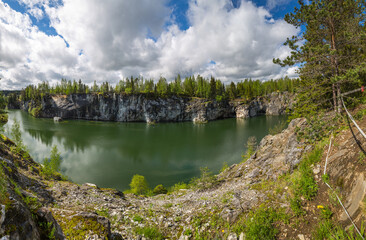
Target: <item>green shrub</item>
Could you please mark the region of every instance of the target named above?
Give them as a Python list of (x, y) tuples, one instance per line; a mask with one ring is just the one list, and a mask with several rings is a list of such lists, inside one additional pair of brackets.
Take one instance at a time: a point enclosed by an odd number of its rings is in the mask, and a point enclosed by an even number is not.
[(47, 175), (45, 176), (50, 176), (60, 171), (61, 161), (60, 153), (59, 153), (56, 145), (52, 147), (50, 158), (45, 158), (43, 163), (44, 165), (43, 172)]
[(246, 146), (247, 149), (245, 154), (243, 155), (242, 156), (242, 162), (244, 162), (248, 160), (251, 156), (257, 149), (257, 140), (255, 136), (251, 136), (250, 138), (249, 136)]
[(306, 156), (305, 156), (303, 160), (298, 167), (298, 171), (293, 174), (292, 181), (293, 185), (292, 186), (295, 197), (303, 196), (305, 199), (310, 200), (316, 195), (318, 190), (318, 186), (314, 178), (312, 168), (311, 170), (311, 165), (318, 163), (321, 159), (322, 154), (322, 150), (320, 147), (316, 147), (315, 149)]
[(16, 120), (18, 119), (14, 119), (14, 122), (11, 128), (11, 133), (12, 139), (17, 146), (22, 147), (23, 144), (22, 139), (20, 128), (20, 125), (18, 121)]
[(182, 182), (180, 182), (174, 185), (175, 186), (170, 187), (169, 192), (173, 192), (178, 191), (182, 189), (188, 189), (189, 187), (186, 183)]
[(309, 168), (304, 168), (300, 170), (299, 174), (295, 174), (293, 180), (293, 187), (295, 195), (296, 196), (303, 196), (305, 199), (310, 200), (315, 196), (316, 196), (318, 189), (318, 187), (314, 178), (312, 170)]
[(169, 191), (161, 184), (159, 185), (158, 185), (154, 188), (153, 193), (155, 195), (161, 194), (165, 194)]
[(354, 116), (354, 117), (356, 120), (360, 120), (363, 119), (363, 118), (366, 114), (366, 109), (362, 109), (358, 111)]
[(279, 122), (275, 125), (275, 126), (269, 129), (269, 134), (271, 135), (275, 135), (282, 132), (287, 126), (287, 121), (283, 120)]
[(192, 178), (192, 180), (190, 182), (190, 186), (194, 189), (206, 189), (210, 188), (214, 186), (218, 183), (217, 177), (210, 172), (208, 168), (209, 167), (205, 167), (200, 169), (201, 170), (201, 174), (200, 178)]
[(135, 175), (134, 175), (132, 179), (130, 184), (131, 192), (137, 195), (146, 195), (149, 191), (149, 189), (147, 181), (146, 182), (145, 177), (137, 174)]
[(4, 124), (8, 122), (8, 114), (6, 113), (0, 113), (0, 124)]
[(261, 207), (255, 212), (250, 215), (246, 223), (246, 236), (248, 240), (270, 240), (275, 239), (276, 236), (279, 231), (274, 225), (275, 221), (278, 219), (278, 215), (273, 209)]
[(40, 106), (32, 108), (31, 108), (29, 112), (33, 117), (39, 117), (41, 112), (42, 107)]
[(224, 172), (229, 166), (228, 166), (227, 162), (224, 162), (222, 168), (220, 169), (220, 173)]

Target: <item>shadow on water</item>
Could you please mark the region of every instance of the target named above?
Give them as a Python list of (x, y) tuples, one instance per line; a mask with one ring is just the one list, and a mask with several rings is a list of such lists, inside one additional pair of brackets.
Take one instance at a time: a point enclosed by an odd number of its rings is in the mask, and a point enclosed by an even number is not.
[(287, 117), (283, 116), (263, 116), (250, 119), (228, 119), (215, 121), (204, 124), (196, 125), (190, 122), (176, 123), (161, 123), (154, 125), (148, 125), (144, 123), (124, 123), (72, 120), (56, 123), (51, 119), (37, 119), (21, 111), (10, 111), (8, 124), (6, 126), (9, 130), (16, 117), (20, 123), (24, 142), (28, 147), (32, 156), (39, 162), (50, 154), (51, 146), (57, 145), (63, 159), (62, 166), (63, 172), (77, 183), (92, 182), (102, 187), (112, 187), (122, 190), (126, 189), (133, 175), (138, 174), (144, 175), (152, 187), (158, 184), (169, 186), (181, 181), (187, 181), (193, 177), (198, 176), (200, 172), (200, 167), (207, 167), (214, 172), (218, 172), (225, 162), (230, 165), (241, 161), (241, 156), (245, 151), (245, 144), (250, 136), (256, 136), (259, 142), (268, 132), (270, 128)]

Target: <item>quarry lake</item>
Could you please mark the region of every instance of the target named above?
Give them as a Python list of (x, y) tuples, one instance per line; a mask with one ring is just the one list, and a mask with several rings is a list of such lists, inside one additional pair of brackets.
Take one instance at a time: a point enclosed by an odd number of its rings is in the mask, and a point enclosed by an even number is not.
[(191, 122), (169, 123), (160, 123), (153, 125), (142, 123), (100, 122), (77, 120), (72, 120), (56, 123), (51, 119), (37, 119), (20, 110), (11, 110), (9, 114), (9, 120), (5, 127), (8, 135), (15, 118), (20, 122), (23, 141), (35, 161), (41, 163), (45, 157), (49, 157), (52, 145), (57, 145), (62, 158), (61, 172), (66, 175), (73, 181), (81, 184), (87, 182), (94, 183), (101, 187), (108, 187), (123, 190), (128, 189), (132, 176), (138, 174), (145, 176), (151, 188), (160, 183), (167, 187), (183, 181), (187, 182), (193, 177), (199, 177), (201, 167), (208, 167), (213, 173), (218, 173), (225, 162), (229, 165), (241, 162), (241, 155), (246, 152), (245, 144), (250, 136), (256, 136), (259, 142), (268, 133), (270, 128), (282, 121), (286, 121), (287, 116), (263, 116), (247, 119), (228, 119), (213, 121), (206, 124), (195, 124)]

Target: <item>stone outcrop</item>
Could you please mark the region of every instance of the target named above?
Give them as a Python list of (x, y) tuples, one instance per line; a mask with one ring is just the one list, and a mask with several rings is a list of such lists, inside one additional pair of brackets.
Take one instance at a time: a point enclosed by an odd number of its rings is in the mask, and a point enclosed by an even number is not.
[(235, 108), (235, 114), (237, 118), (248, 118), (257, 116), (262, 115), (281, 115), (286, 114), (286, 110), (289, 109), (289, 110), (293, 108), (294, 98), (293, 96), (287, 93), (282, 94), (278, 93), (272, 93), (265, 97), (260, 97), (248, 103), (234, 104)]
[(78, 119), (108, 121), (131, 122), (179, 122), (183, 121), (204, 122), (218, 119), (235, 117), (242, 118), (246, 118), (261, 115), (278, 115), (285, 114), (286, 110), (292, 107), (293, 97), (290, 93), (273, 93), (265, 97), (261, 97), (247, 103), (239, 101), (221, 101), (173, 96), (168, 98), (152, 98), (147, 95), (139, 94), (140, 95), (96, 94), (49, 95), (43, 98), (40, 105), (30, 101), (21, 103), (21, 109), (29, 112), (34, 116), (47, 118), (60, 117), (64, 119)]
[(305, 119), (294, 119), (289, 124), (288, 128), (279, 134), (275, 135), (266, 135), (261, 141), (256, 152), (247, 160), (245, 164), (241, 164), (234, 167), (229, 171), (222, 173), (224, 179), (229, 179), (243, 176), (247, 179), (258, 179), (258, 178), (275, 179), (282, 175), (290, 172), (298, 165), (301, 160), (303, 155), (311, 149), (311, 146), (300, 142), (297, 139), (296, 128), (304, 128), (306, 123)]

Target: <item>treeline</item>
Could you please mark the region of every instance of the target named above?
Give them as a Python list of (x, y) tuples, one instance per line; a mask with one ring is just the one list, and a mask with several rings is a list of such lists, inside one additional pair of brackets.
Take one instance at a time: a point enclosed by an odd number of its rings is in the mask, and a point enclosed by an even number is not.
[(214, 99), (219, 101), (239, 98), (250, 99), (254, 97), (263, 96), (276, 91), (285, 92), (283, 91), (295, 92), (296, 87), (299, 83), (299, 79), (291, 79), (287, 77), (276, 80), (265, 81), (246, 79), (236, 83), (232, 82), (226, 85), (218, 79), (211, 77), (210, 79), (201, 77), (200, 75), (187, 77), (183, 81), (179, 74), (174, 81), (169, 82), (162, 76), (156, 83), (153, 79), (146, 80), (141, 77), (137, 78), (132, 77), (121, 80), (115, 85), (105, 82), (99, 85), (94, 81), (93, 85), (89, 86), (80, 81), (62, 79), (60, 83), (52, 86), (47, 82), (43, 82), (37, 85), (30, 85), (21, 91), (20, 98), (24, 101), (41, 99), (44, 95), (51, 94), (78, 94), (93, 93), (106, 94), (110, 93), (123, 94), (149, 94), (158, 97), (168, 97), (173, 95)]

